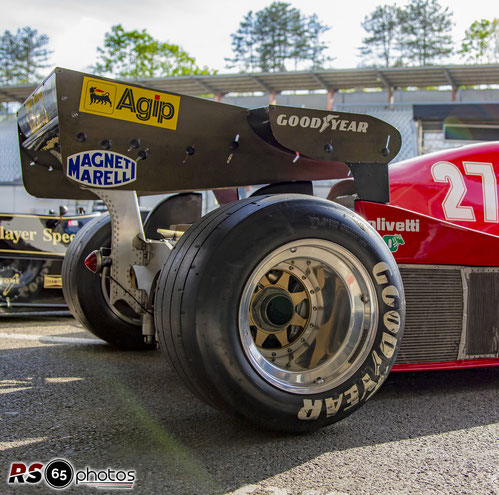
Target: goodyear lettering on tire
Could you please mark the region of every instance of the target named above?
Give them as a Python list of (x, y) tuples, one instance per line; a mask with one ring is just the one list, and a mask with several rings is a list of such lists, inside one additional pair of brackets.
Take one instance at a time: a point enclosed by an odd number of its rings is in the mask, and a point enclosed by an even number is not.
[(381, 386), (388, 375), (390, 369), (389, 362), (394, 356), (398, 341), (398, 334), (401, 328), (401, 316), (398, 310), (399, 308), (400, 294), (396, 286), (389, 283), (388, 276), (393, 275), (389, 266), (386, 262), (379, 262), (374, 266), (372, 271), (375, 282), (382, 287), (382, 300), (390, 309), (380, 317), (383, 324), (381, 341), (377, 347), (371, 351), (370, 357), (373, 363), (373, 370), (364, 374), (358, 384), (354, 383), (348, 390), (324, 399), (303, 399), (303, 406), (298, 412), (298, 420), (317, 420), (323, 411), (327, 418), (334, 416), (341, 410), (346, 411), (362, 402), (369, 400)]

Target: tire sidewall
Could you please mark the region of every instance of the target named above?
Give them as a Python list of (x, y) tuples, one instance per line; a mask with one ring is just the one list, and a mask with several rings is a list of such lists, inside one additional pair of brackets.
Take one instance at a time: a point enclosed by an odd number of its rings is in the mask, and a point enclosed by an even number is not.
[(128, 349), (149, 349), (155, 346), (144, 344), (140, 323), (135, 325), (119, 317), (109, 306), (103, 293), (101, 276), (92, 272), (85, 267), (84, 261), (90, 252), (101, 248), (111, 246), (111, 221), (109, 215), (105, 214), (88, 223), (80, 230), (68, 249), (63, 264), (62, 272), (63, 276), (63, 289), (65, 298), (72, 313), (84, 326), (96, 336), (117, 347)]
[[(274, 429), (298, 431), (314, 429), (339, 420), (357, 409), (375, 393), (386, 377), (395, 360), (402, 333), (404, 314), (404, 296), (399, 272), (391, 254), (379, 235), (369, 224), (347, 209), (326, 201), (304, 198), (275, 198), (262, 199), (262, 207), (242, 220), (235, 218), (213, 235), (198, 253), (187, 276), (182, 313), (182, 327), (186, 332), (183, 339), (187, 354), (196, 364), (193, 368), (197, 381), (203, 385), (206, 394), (223, 409), (233, 414)], [(288, 393), (269, 384), (253, 369), (242, 346), (238, 325), (240, 300), (246, 282), (259, 262), (272, 251), (289, 242), (307, 238), (323, 239), (340, 245), (352, 253), (365, 267), (373, 281), (377, 296), (379, 311), (376, 336), (368, 357), (351, 377), (332, 390), (310, 395)], [(398, 318), (399, 324), (394, 326), (393, 318)]]

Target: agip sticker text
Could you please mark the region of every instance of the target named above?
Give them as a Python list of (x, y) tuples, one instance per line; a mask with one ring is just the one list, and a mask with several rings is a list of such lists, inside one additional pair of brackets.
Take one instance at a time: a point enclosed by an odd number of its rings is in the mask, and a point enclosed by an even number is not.
[(79, 108), (80, 112), (93, 114), (130, 122), (144, 124), (174, 130), (176, 129), (180, 104), (180, 96), (128, 85), (96, 79), (84, 76)]

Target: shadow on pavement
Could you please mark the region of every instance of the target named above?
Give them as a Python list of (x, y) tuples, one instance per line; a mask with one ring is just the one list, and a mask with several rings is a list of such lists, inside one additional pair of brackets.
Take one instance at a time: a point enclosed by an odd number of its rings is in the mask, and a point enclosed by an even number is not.
[(233, 490), (244, 485), (255, 483), (305, 463), (325, 453), (419, 437), (495, 423), (499, 421), (498, 393), (499, 368), (452, 371), (392, 374), (377, 395), (364, 407), (342, 422), (309, 435), (285, 435), (260, 431), (232, 419), (206, 406), (188, 392), (167, 365), (161, 352), (122, 352), (97, 344), (34, 346), (29, 341), (22, 346), (0, 351), (0, 478), (6, 479), (10, 463), (15, 461), (46, 462), (55, 457), (67, 458), (78, 470), (88, 466), (98, 469), (110, 467), (137, 470), (137, 493), (206, 494)]

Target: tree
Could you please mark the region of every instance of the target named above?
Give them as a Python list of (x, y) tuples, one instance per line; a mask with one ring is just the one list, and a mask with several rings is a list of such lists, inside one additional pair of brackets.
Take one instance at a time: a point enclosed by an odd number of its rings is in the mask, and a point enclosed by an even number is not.
[(28, 83), (40, 80), (43, 76), (38, 70), (48, 68), (46, 62), (51, 52), (46, 47), (49, 41), (48, 35), (43, 34), (39, 35), (37, 30), (27, 26), (18, 29), (14, 35), (7, 29), (0, 37), (0, 83), (5, 84)]
[(332, 60), (331, 56), (324, 55), (328, 47), (325, 43), (321, 41), (321, 36), (328, 31), (330, 27), (322, 24), (319, 20), (317, 15), (314, 14), (307, 18), (305, 36), (306, 43), (305, 47), (308, 51), (305, 60), (311, 61), (311, 69), (318, 69), (323, 68), (326, 63)]
[(406, 7), (399, 10), (400, 35), (398, 43), (404, 62), (423, 66), (430, 65), (437, 60), (452, 54), (453, 46), (451, 34), (452, 22), (452, 14), (448, 7), (444, 8), (435, 0), (412, 0)]
[(241, 22), (237, 32), (231, 35), (232, 39), (232, 49), (236, 55), (233, 59), (225, 59), (231, 69), (239, 64), (242, 70), (256, 71), (259, 67), (259, 57), (256, 48), (258, 40), (255, 31), (255, 27), (256, 17), (252, 11), (249, 11)]
[(16, 51), (15, 36), (10, 31), (6, 30), (0, 37), (0, 61), (1, 65), (0, 70), (0, 84), (8, 84), (16, 79), (16, 66), (15, 61)]
[(329, 58), (323, 55), (327, 47), (319, 38), (330, 28), (320, 23), (316, 14), (308, 17), (301, 14), (299, 10), (284, 2), (273, 2), (271, 5), (255, 13), (251, 11), (245, 16), (236, 33), (232, 34), (232, 47), (234, 54), (233, 58), (226, 59), (230, 67), (238, 67), (243, 71), (253, 71), (257, 69), (264, 71), (285, 71), (291, 64), (295, 70), (300, 65), (308, 64), (312, 68), (320, 68)]
[(126, 32), (122, 25), (112, 26), (111, 31), (105, 34), (104, 47), (98, 47), (99, 60), (93, 69), (98, 74), (108, 74), (118, 77), (124, 77), (145, 78), (175, 76), (193, 74), (213, 74), (214, 72), (205, 67), (203, 68), (198, 67), (194, 59), (177, 45), (159, 41), (155, 39), (144, 29), (140, 32), (136, 30)]
[(460, 54), (465, 56), (468, 61), (475, 63), (495, 63), (499, 62), (499, 20), (496, 18), (492, 21), (484, 19), (474, 21), (471, 25), (465, 32), (465, 37), (461, 45)]
[[(396, 5), (384, 5), (382, 6), (377, 6), (373, 12), (366, 16), (361, 24), (364, 29), (370, 36), (363, 38), (363, 45), (360, 49), (362, 56), (368, 57), (374, 61), (374, 65), (381, 65), (385, 67), (389, 67), (398, 64), (394, 60), (394, 55), (399, 32), (398, 28), (399, 24), (400, 10)], [(378, 64), (379, 60), (382, 64)]]
[(301, 26), (300, 21), (300, 14), (298, 10), (283, 2), (274, 2), (268, 7), (256, 13), (255, 34), (260, 39), (258, 48), (260, 68), (264, 71), (282, 71), (286, 70), (286, 61), (290, 59), (294, 59), (296, 67), (297, 58), (301, 48), (303, 51), (303, 44), (297, 45), (297, 41), (302, 39), (300, 30)]

